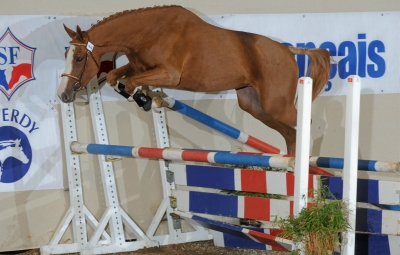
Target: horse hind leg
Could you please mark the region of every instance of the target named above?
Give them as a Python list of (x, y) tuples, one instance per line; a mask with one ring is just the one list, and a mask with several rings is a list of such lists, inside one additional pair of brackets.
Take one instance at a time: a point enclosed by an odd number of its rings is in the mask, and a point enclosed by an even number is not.
[(285, 140), (287, 148), (287, 153), (293, 155), (295, 154), (296, 140), (296, 130), (292, 127), (280, 121), (275, 118), (270, 114), (264, 111), (260, 103), (258, 95), (256, 91), (253, 87), (248, 86), (244, 88), (236, 90), (238, 98), (238, 101), (240, 108), (249, 113), (255, 118), (259, 120), (266, 125), (271, 128), (275, 130), (281, 134)]

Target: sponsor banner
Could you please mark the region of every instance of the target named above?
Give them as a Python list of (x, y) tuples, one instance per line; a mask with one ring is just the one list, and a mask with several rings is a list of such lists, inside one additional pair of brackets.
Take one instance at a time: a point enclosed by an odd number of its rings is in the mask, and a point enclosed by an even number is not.
[[(312, 14), (282, 14), (260, 15), (227, 15), (210, 17), (206, 19), (213, 24), (225, 28), (261, 34), (287, 45), (310, 48), (325, 48), (329, 51), (333, 59), (329, 83), (323, 96), (346, 95), (345, 80), (349, 75), (359, 75), (362, 79), (362, 94), (373, 94), (400, 93), (399, 79), (400, 69), (399, 61), (400, 51), (398, 44), (400, 37), (400, 12), (390, 13), (334, 13)], [(300, 76), (305, 74), (308, 59), (303, 55), (295, 55), (299, 66)]]

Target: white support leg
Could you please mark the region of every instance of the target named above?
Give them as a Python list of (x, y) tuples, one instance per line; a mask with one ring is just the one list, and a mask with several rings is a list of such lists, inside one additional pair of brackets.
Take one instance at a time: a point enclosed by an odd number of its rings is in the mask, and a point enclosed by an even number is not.
[(307, 203), (308, 182), (309, 156), (310, 145), (311, 115), (312, 91), (312, 79), (308, 77), (303, 77), (299, 79), (298, 86), (298, 105), (297, 128), (296, 146), (295, 169), (294, 174), (295, 172), (294, 209), (294, 215), (297, 216)]
[[(119, 204), (113, 168), (112, 163), (106, 162), (106, 157), (103, 155), (99, 155), (99, 164), (105, 198), (105, 203), (107, 207), (106, 212), (109, 212), (113, 216), (107, 217), (103, 217), (102, 220), (109, 221), (109, 226), (111, 239), (111, 243), (117, 243), (121, 244), (125, 241), (121, 216), (119, 213)], [(105, 119), (103, 109), (101, 98), (97, 82), (97, 79), (93, 79), (87, 86), (91, 116), (94, 130), (95, 139), (96, 143), (103, 144), (108, 144), (108, 138)], [(90, 242), (93, 247), (99, 240), (100, 234), (102, 230), (97, 229), (91, 238)], [(104, 225), (104, 222), (100, 221), (100, 226)]]
[[(180, 229), (174, 229), (173, 222), (170, 213), (174, 211), (170, 204), (171, 189), (175, 189), (175, 184), (167, 182), (166, 171), (170, 169), (164, 160), (159, 160), (160, 171), (161, 175), (163, 194), (163, 199), (151, 224), (147, 231), (147, 234), (151, 239), (159, 241), (160, 245), (164, 245), (197, 241), (208, 240), (212, 239), (212, 235), (205, 229), (201, 227), (200, 228), (196, 226), (194, 232), (182, 233)], [(157, 146), (159, 148), (163, 148), (170, 147), (169, 138), (167, 130), (167, 123), (164, 108), (156, 108), (152, 110), (153, 120), (155, 131)], [(155, 232), (161, 221), (165, 213), (167, 218), (169, 235), (159, 236), (154, 236)]]
[(347, 241), (343, 247), (342, 255), (352, 255), (355, 251), (355, 231), (356, 209), (357, 183), (357, 177), (358, 169), (357, 170), (358, 159), (359, 123), (360, 107), (360, 97), (361, 81), (359, 76), (354, 75), (348, 78), (346, 103), (345, 134), (344, 162), (343, 177), (343, 200), (348, 201), (348, 208), (350, 211), (348, 217), (351, 229), (348, 232), (344, 233), (344, 239)]
[[(71, 142), (77, 140), (77, 136), (75, 120), (75, 112), (73, 103), (61, 104), (61, 113), (63, 130), (64, 148), (66, 155), (66, 162), (68, 181), (69, 185), (68, 189), (70, 196), (70, 206), (60, 224), (56, 230), (52, 238), (47, 246), (41, 246), (41, 254), (48, 254), (52, 253), (57, 254), (56, 251), (60, 251), (62, 253), (73, 253), (84, 249), (87, 243), (87, 236), (85, 210), (85, 207), (83, 199), (81, 175), (79, 157), (73, 154), (72, 153), (69, 147)], [(66, 230), (70, 224), (72, 225), (73, 235), (73, 241), (74, 245), (59, 244), (60, 241)], [(60, 82), (63, 69), (58, 69), (57, 74), (58, 82)]]
[[(308, 77), (303, 77), (299, 79), (297, 87), (298, 93), (297, 129), (296, 144), (295, 168), (294, 172), (295, 176), (294, 199), (294, 216), (297, 217), (303, 208), (305, 208), (307, 204), (308, 181), (309, 167), (310, 136), (311, 124), (312, 89), (312, 79)], [(301, 250), (301, 244), (296, 243), (296, 247)]]
[[(114, 173), (114, 170), (111, 162), (107, 162), (106, 155), (98, 155), (99, 163), (105, 197), (105, 201), (107, 209), (99, 223), (98, 227), (93, 234), (89, 243), (85, 250), (85, 254), (94, 254), (105, 253), (106, 249), (112, 252), (124, 252), (131, 251), (145, 247), (149, 247), (158, 246), (158, 243), (150, 240), (146, 235), (119, 205), (119, 202)], [(97, 79), (93, 79), (87, 86), (88, 93), (90, 100), (90, 109), (93, 125), (95, 132), (95, 139), (97, 144), (109, 144), (106, 125), (102, 102)], [(107, 249), (104, 248), (99, 239), (107, 225), (110, 231), (110, 240), (111, 244), (106, 244)], [(125, 240), (125, 236), (123, 223), (125, 223), (125, 227), (133, 232), (137, 237), (137, 241), (127, 243)]]

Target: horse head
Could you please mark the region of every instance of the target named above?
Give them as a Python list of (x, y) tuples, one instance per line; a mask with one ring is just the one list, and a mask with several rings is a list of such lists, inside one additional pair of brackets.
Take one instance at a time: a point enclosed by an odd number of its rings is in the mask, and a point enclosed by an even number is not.
[(13, 142), (15, 142), (15, 146), (13, 151), (12, 156), (19, 160), (23, 163), (25, 164), (29, 162), (29, 160), (25, 153), (24, 154), (23, 148), (21, 144), (21, 139), (17, 139)]
[(93, 45), (89, 40), (88, 34), (77, 26), (76, 32), (64, 25), (65, 30), (72, 40), (69, 48), (65, 54), (66, 56), (66, 64), (65, 73), (63, 73), (60, 85), (58, 91), (58, 95), (62, 102), (67, 103), (74, 101), (76, 92), (86, 87), (89, 82), (97, 73), (99, 69), (100, 57), (98, 53), (97, 56)]

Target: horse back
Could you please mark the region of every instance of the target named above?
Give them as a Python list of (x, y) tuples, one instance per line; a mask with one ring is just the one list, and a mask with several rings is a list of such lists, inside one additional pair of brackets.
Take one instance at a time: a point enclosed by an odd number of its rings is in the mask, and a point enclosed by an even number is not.
[(181, 7), (175, 7), (162, 8), (143, 13), (140, 19), (143, 23), (138, 25), (145, 27), (138, 45), (133, 46), (138, 49), (131, 60), (137, 65), (137, 70), (144, 70), (158, 66), (163, 66), (168, 69), (172, 69), (181, 76), (180, 83), (175, 88), (192, 91), (217, 91), (235, 89), (264, 82), (277, 76), (275, 72), (282, 73), (285, 66), (293, 69), (294, 59), (287, 47), (264, 36), (245, 32), (230, 30), (215, 26), (204, 21), (193, 13)]
[(184, 34), (186, 35), (182, 40), (177, 55), (183, 53), (182, 70), (182, 83), (186, 82), (190, 84), (196, 83), (202, 86), (206, 86), (205, 91), (215, 91), (231, 89), (235, 89), (249, 85), (254, 85), (257, 83), (265, 83), (267, 79), (272, 79), (277, 76), (284, 76), (284, 71), (293, 72), (297, 78), (297, 65), (289, 49), (285, 46), (267, 37), (261, 35), (239, 31), (235, 31), (217, 27), (200, 20), (190, 24)]

